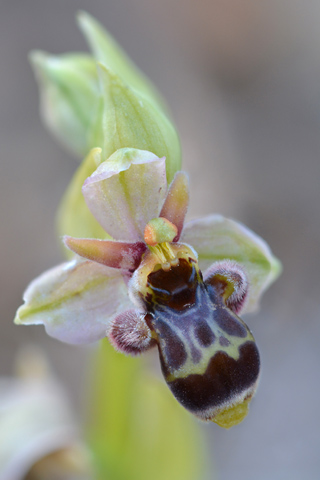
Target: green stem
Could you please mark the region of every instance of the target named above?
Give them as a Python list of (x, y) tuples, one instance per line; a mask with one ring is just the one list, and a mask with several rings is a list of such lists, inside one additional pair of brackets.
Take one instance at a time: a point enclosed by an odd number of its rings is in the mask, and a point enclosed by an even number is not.
[(188, 480), (201, 479), (204, 464), (203, 457), (203, 447), (196, 422), (175, 400), (162, 380), (158, 379), (156, 374), (149, 372), (145, 365), (155, 352), (151, 352), (140, 358), (127, 357), (114, 351), (107, 340), (103, 340), (96, 353), (91, 372), (88, 407), (87, 439), (93, 455), (93, 459), (96, 470), (96, 480), (164, 480)]
[(121, 471), (122, 460), (128, 437), (128, 428), (132, 411), (133, 399), (136, 389), (135, 385), (140, 374), (142, 366), (141, 359), (127, 357), (115, 351), (106, 340), (102, 340), (97, 351), (93, 362), (92, 369), (90, 396), (88, 408), (88, 423), (87, 428), (88, 440), (94, 455), (94, 461), (98, 471), (98, 478), (102, 480), (109, 478), (115, 480), (126, 479)]

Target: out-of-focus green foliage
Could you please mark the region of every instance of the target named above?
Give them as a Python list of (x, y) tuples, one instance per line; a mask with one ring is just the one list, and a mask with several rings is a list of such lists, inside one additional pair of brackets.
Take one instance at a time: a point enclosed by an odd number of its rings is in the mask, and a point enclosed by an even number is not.
[(93, 373), (92, 390), (90, 388), (88, 426), (87, 430), (89, 442), (94, 453), (94, 462), (97, 467), (98, 480), (109, 478), (116, 480), (186, 480), (200, 479), (203, 468), (203, 446), (194, 421), (189, 414), (181, 408), (162, 382), (145, 369), (148, 357), (140, 358), (126, 357), (116, 351), (103, 339), (91, 369)]

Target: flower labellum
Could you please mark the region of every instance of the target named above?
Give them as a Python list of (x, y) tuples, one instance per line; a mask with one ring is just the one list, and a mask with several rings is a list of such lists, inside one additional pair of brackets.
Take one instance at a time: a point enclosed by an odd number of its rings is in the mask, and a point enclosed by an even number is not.
[[(179, 402), (187, 409), (203, 420), (213, 420), (223, 426), (230, 427), (243, 419), (247, 412), (243, 405), (248, 403), (255, 391), (259, 376), (260, 363), (258, 350), (251, 332), (246, 325), (236, 314), (242, 301), (243, 294), (247, 280), (244, 272), (238, 265), (227, 262), (220, 264), (204, 280), (200, 270), (195, 252), (186, 244), (162, 242), (146, 254), (141, 266), (134, 273), (131, 286), (133, 292), (141, 301), (146, 313), (144, 319), (151, 332), (148, 339), (150, 346), (157, 342), (163, 375), (170, 389)], [(121, 322), (117, 319), (110, 333), (111, 340), (118, 349), (126, 351), (123, 338), (119, 343), (119, 322), (127, 329), (128, 317), (125, 313), (121, 318)], [(127, 344), (133, 340), (129, 332)]]
[(163, 374), (168, 387), (182, 406), (202, 420), (214, 421), (226, 429), (242, 421), (248, 410), (248, 404), (255, 392), (259, 378), (260, 364), (259, 353), (251, 331), (237, 315), (255, 309), (262, 292), (273, 282), (280, 272), (280, 265), (262, 239), (240, 224), (216, 215), (184, 224), (189, 200), (187, 175), (178, 171), (168, 189), (165, 160), (147, 151), (125, 148), (116, 151), (106, 162), (96, 162), (99, 166), (85, 182), (82, 190), (87, 205), (111, 240), (65, 237), (63, 242), (76, 255), (73, 260), (42, 275), (29, 286), (24, 297), (25, 303), (18, 311), (15, 321), (19, 324), (43, 324), (50, 335), (70, 343), (88, 343), (107, 336), (117, 350), (126, 354), (136, 355), (157, 346)]

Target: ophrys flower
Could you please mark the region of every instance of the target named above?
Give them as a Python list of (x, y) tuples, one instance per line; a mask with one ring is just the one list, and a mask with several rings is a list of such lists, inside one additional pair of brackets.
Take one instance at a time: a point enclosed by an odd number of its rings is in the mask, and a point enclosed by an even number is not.
[[(259, 376), (259, 355), (252, 333), (237, 314), (255, 309), (261, 294), (279, 273), (279, 264), (263, 241), (249, 230), (234, 221), (215, 215), (184, 224), (188, 203), (188, 181), (184, 172), (178, 172), (167, 189), (165, 161), (146, 151), (125, 148), (117, 151), (106, 161), (102, 162), (94, 173), (84, 183), (83, 194), (90, 210), (112, 239), (102, 240), (65, 237), (64, 242), (76, 255), (73, 260), (47, 272), (31, 283), (24, 296), (25, 304), (17, 311), (16, 324), (43, 324), (50, 335), (70, 343), (87, 343), (95, 341), (107, 335), (117, 350), (135, 355), (154, 346), (158, 347), (162, 370), (166, 381), (173, 394), (184, 407), (202, 419), (215, 421), (223, 426), (229, 427), (241, 421), (246, 414), (248, 402), (254, 393)], [(95, 149), (91, 155), (99, 155), (101, 150)]]

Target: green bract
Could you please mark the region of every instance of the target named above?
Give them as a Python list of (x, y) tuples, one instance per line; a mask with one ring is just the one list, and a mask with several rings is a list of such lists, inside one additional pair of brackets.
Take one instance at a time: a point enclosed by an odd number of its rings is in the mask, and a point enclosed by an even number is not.
[(91, 148), (98, 147), (102, 148), (102, 158), (106, 159), (119, 148), (132, 147), (150, 151), (160, 157), (166, 156), (168, 181), (171, 181), (175, 172), (180, 168), (181, 156), (179, 138), (171, 121), (168, 117), (164, 103), (154, 87), (135, 66), (113, 39), (98, 22), (86, 13), (80, 13), (78, 17), (79, 25), (85, 35), (94, 55), (70, 54), (55, 56), (38, 51), (33, 52), (30, 57), (39, 84), (41, 97), (40, 107), (44, 122), (57, 138), (66, 146), (81, 158), (87, 154)]

